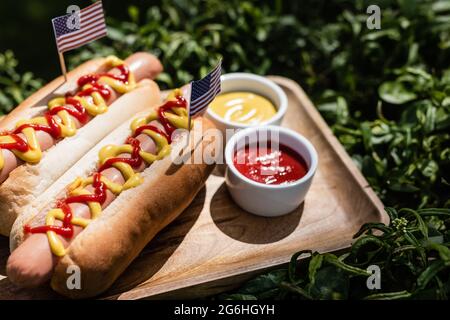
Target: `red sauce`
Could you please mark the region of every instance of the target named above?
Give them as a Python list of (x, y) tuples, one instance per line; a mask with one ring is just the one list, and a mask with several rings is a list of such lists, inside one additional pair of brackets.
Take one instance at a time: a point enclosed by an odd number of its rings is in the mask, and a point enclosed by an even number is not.
[(145, 130), (151, 130), (155, 132), (164, 136), (168, 141), (168, 143), (171, 143), (171, 134), (176, 128), (171, 125), (167, 119), (165, 112), (166, 112), (175, 107), (181, 107), (186, 108), (187, 104), (185, 99), (181, 96), (178, 96), (176, 100), (172, 101), (167, 101), (163, 105), (159, 107), (158, 112), (159, 120), (164, 127), (165, 132), (156, 127), (152, 125), (143, 125), (137, 128), (133, 136), (128, 138), (125, 143), (132, 145), (133, 151), (129, 158), (120, 158), (122, 157), (111, 158), (105, 161), (105, 162), (99, 169), (100, 172), (106, 169), (111, 167), (114, 163), (119, 162), (123, 162), (128, 164), (134, 168), (138, 167), (142, 164), (142, 159), (139, 154), (141, 150), (140, 142), (135, 138)]
[(93, 176), (93, 181), (92, 185), (94, 189), (94, 193), (85, 195), (74, 196), (58, 201), (56, 207), (60, 209), (64, 212), (64, 218), (62, 222), (62, 226), (57, 226), (53, 225), (49, 226), (45, 225), (46, 226), (30, 227), (29, 225), (25, 225), (24, 229), (25, 233), (45, 233), (49, 231), (52, 231), (66, 238), (70, 238), (73, 236), (74, 228), (73, 224), (71, 222), (73, 214), (69, 206), (70, 203), (79, 203), (98, 202), (102, 205), (106, 199), (106, 193), (107, 189), (106, 184), (101, 181), (101, 174), (97, 172)]
[[(20, 152), (27, 152), (30, 148), (25, 139), (24, 139), (17, 135), (22, 132), (25, 128), (32, 128), (36, 131), (43, 131), (51, 135), (55, 140), (61, 138), (61, 128), (54, 117), (60, 111), (66, 111), (72, 116), (78, 120), (81, 124), (85, 124), (89, 119), (87, 112), (80, 102), (69, 95), (66, 95), (66, 105), (61, 106), (57, 106), (46, 112), (42, 115), (46, 118), (48, 125), (32, 124), (24, 124), (18, 127), (14, 131), (2, 133), (0, 135), (9, 135), (17, 142), (9, 143), (0, 143), (0, 149), (18, 150)], [(98, 83), (99, 77), (108, 77), (127, 83), (130, 71), (125, 65), (121, 65), (115, 68), (120, 70), (120, 74), (116, 75), (105, 73), (85, 75), (79, 78), (77, 83), (80, 88), (86, 84), (91, 84), (92, 87), (78, 92), (76, 95), (81, 97), (90, 95), (95, 92), (98, 92), (105, 99), (109, 99), (111, 92), (107, 86)]]
[(89, 96), (93, 93), (96, 92), (100, 94), (104, 99), (108, 100), (111, 95), (111, 92), (109, 88), (105, 85), (97, 83), (93, 83), (92, 86), (93, 87), (90, 87), (77, 93), (77, 95), (81, 97), (85, 96)]
[(98, 170), (100, 172), (108, 168), (112, 167), (113, 164), (118, 162), (122, 162), (128, 164), (132, 167), (135, 168), (139, 167), (142, 163), (142, 159), (139, 154), (141, 150), (140, 143), (140, 141), (132, 137), (130, 137), (126, 140), (126, 144), (130, 144), (133, 148), (133, 150), (130, 157), (126, 158), (121, 157), (111, 158), (107, 159), (105, 162)]
[[(135, 138), (146, 129), (152, 130), (166, 137), (170, 144), (170, 138), (166, 133), (154, 126), (150, 125), (144, 125), (136, 129), (135, 134), (127, 138), (126, 143), (132, 146), (133, 150), (129, 158), (117, 157), (106, 160), (104, 164), (98, 168), (98, 171), (93, 174), (93, 181), (92, 185), (94, 189), (94, 193), (92, 194), (69, 197), (58, 201), (56, 207), (60, 209), (64, 212), (64, 218), (62, 222), (62, 226), (46, 226), (31, 227), (28, 225), (24, 225), (24, 232), (33, 234), (36, 233), (45, 233), (49, 231), (53, 231), (57, 234), (66, 238), (71, 238), (75, 229), (71, 222), (73, 214), (69, 204), (76, 203), (99, 202), (102, 206), (106, 199), (107, 185), (101, 181), (101, 172), (106, 169), (112, 167), (113, 163), (122, 162), (126, 163), (134, 168), (139, 167), (143, 161), (140, 155), (141, 148), (140, 141)], [(187, 104), (185, 99), (181, 96), (175, 101), (168, 101), (158, 109), (159, 121), (166, 124), (164, 127), (169, 129), (165, 132), (173, 132), (175, 129), (168, 121), (164, 113), (175, 107), (181, 107), (186, 108)]]
[(112, 78), (123, 82), (126, 83), (128, 82), (129, 74), (129, 70), (125, 65), (121, 65), (116, 67), (115, 68), (119, 69), (120, 73), (117, 75), (106, 73), (91, 74), (85, 75), (79, 78), (78, 82), (77, 82), (79, 87), (81, 87), (88, 83), (91, 84), (96, 83), (100, 78), (104, 76)]
[(11, 143), (6, 143), (0, 144), (0, 148), (7, 149), (14, 149), (19, 151), (20, 152), (24, 152), (28, 151), (29, 147), (27, 143), (21, 137), (14, 133), (3, 133), (0, 135), (8, 135), (16, 141)]
[[(181, 107), (186, 108), (187, 102), (186, 104), (186, 100), (181, 96), (178, 96), (176, 100), (171, 100), (167, 101), (164, 105), (159, 108), (158, 111), (159, 119), (164, 128), (164, 129), (168, 136), (171, 137), (176, 128), (171, 125), (170, 124), (167, 119), (165, 115), (165, 112), (173, 108), (177, 107)], [(171, 139), (169, 138), (169, 143), (171, 143)]]
[(290, 148), (284, 145), (279, 145), (279, 150), (272, 149), (270, 145), (265, 147), (255, 146), (248, 146), (235, 152), (233, 159), (234, 165), (238, 171), (246, 177), (257, 182), (269, 185), (275, 185), (295, 182), (305, 176), (308, 170), (305, 160), (296, 152)]
[(168, 140), (170, 144), (171, 139), (165, 132), (156, 127), (152, 125), (144, 125), (136, 129), (134, 136), (135, 137), (136, 137), (141, 134), (144, 130), (151, 130), (161, 135)]

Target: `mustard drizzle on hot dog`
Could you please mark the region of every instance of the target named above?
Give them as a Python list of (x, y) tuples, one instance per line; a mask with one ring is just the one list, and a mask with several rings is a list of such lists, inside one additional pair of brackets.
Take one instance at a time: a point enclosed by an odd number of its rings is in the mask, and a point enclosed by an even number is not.
[[(102, 207), (105, 197), (104, 190), (109, 190), (117, 196), (124, 191), (138, 186), (143, 182), (141, 177), (126, 160), (131, 163), (133, 152), (138, 152), (139, 161), (143, 161), (148, 165), (169, 155), (171, 150), (171, 138), (165, 133), (156, 128), (147, 125), (154, 120), (167, 121), (173, 129), (188, 129), (188, 113), (186, 107), (186, 102), (182, 96), (181, 90), (177, 89), (168, 97), (166, 104), (153, 111), (148, 116), (136, 118), (131, 124), (132, 135), (124, 145), (108, 145), (99, 150), (99, 170), (87, 178), (78, 178), (69, 186), (66, 199), (57, 202), (57, 207), (49, 211), (46, 216), (45, 226), (32, 228), (25, 225), (25, 232), (34, 233), (46, 233), (53, 254), (60, 257), (66, 255), (66, 249), (58, 237), (58, 234), (71, 238), (74, 225), (85, 228), (92, 221), (99, 217), (102, 212)], [(86, 203), (89, 207), (91, 218), (87, 219), (72, 216), (67, 203), (80, 202)], [(106, 167), (114, 167), (120, 171), (125, 180), (123, 185), (115, 183), (102, 176), (101, 171), (105, 170), (105, 165), (111, 160), (115, 161)], [(145, 134), (153, 139), (156, 145), (156, 154), (149, 153), (142, 150), (134, 137), (140, 134)], [(123, 153), (131, 154), (130, 158), (116, 158)], [(56, 220), (63, 221), (63, 227), (55, 227)], [(94, 193), (89, 192), (85, 188), (91, 184), (94, 188)], [(89, 196), (95, 199), (96, 195), (103, 200), (88, 201)], [(167, 104), (171, 102), (177, 103), (173, 106)], [(64, 225), (64, 221), (70, 224), (70, 226)], [(85, 198), (79, 202), (80, 196)], [(71, 221), (68, 221), (68, 214)], [(70, 197), (74, 199), (69, 201)]]
[[(96, 86), (107, 85), (117, 92), (123, 94), (132, 90), (137, 86), (133, 74), (126, 69), (128, 73), (128, 77), (126, 81), (119, 80), (107, 74), (100, 76), (96, 81), (92, 81), (83, 85), (78, 93), (72, 97), (57, 97), (48, 102), (48, 110), (45, 115), (26, 120), (21, 120), (17, 122), (15, 128), (12, 132), (0, 133), (0, 171), (4, 166), (4, 159), (1, 151), (2, 147), (9, 149), (19, 158), (28, 163), (34, 164), (39, 163), (42, 157), (42, 151), (37, 137), (35, 128), (28, 126), (42, 127), (56, 139), (69, 137), (75, 135), (77, 131), (74, 115), (63, 109), (63, 105), (72, 105), (75, 109), (79, 108), (79, 116), (83, 117), (89, 115), (93, 117), (106, 112), (108, 108), (104, 98), (98, 88), (86, 95), (81, 95), (81, 93), (92, 90)], [(124, 62), (120, 59), (114, 56), (110, 56), (106, 58), (106, 65), (111, 68), (118, 67), (123, 67)], [(22, 148), (10, 146), (19, 142), (22, 144)], [(16, 135), (21, 132), (25, 137), (25, 140)], [(58, 115), (59, 119), (55, 119), (54, 115)]]

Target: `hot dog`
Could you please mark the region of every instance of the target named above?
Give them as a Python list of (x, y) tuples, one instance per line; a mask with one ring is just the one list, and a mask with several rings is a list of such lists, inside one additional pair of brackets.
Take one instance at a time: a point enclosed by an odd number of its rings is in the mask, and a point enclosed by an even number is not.
[(141, 52), (132, 55), (123, 61), (115, 57), (111, 57), (92, 60), (76, 68), (68, 74), (68, 82), (57, 88), (63, 79), (56, 79), (26, 100), (10, 114), (0, 121), (0, 234), (7, 235), (21, 208), (31, 202), (47, 188), (101, 139), (125, 121), (140, 111), (150, 108), (160, 102), (160, 94), (158, 86), (152, 81), (163, 69), (158, 59), (150, 54)]
[[(195, 119), (191, 130), (190, 146), (186, 148), (186, 132), (176, 134), (175, 129), (188, 129), (186, 103), (178, 89), (167, 102), (150, 113), (127, 122), (104, 139), (56, 182), (32, 205), (28, 206), (14, 224), (11, 234), (11, 255), (7, 263), (7, 274), (12, 282), (23, 287), (36, 287), (50, 280), (53, 290), (72, 298), (82, 298), (95, 296), (104, 291), (111, 285), (152, 238), (186, 208), (203, 185), (215, 165), (204, 162), (174, 165), (174, 156), (180, 153), (194, 155), (196, 149), (214, 149), (214, 142), (204, 138), (205, 132), (213, 125), (203, 117)], [(82, 273), (80, 290), (70, 290), (67, 286), (67, 268), (72, 265), (78, 266)], [(68, 188), (64, 188), (72, 179), (76, 179)], [(123, 145), (116, 144), (124, 141)], [(53, 221), (55, 215), (58, 219)]]

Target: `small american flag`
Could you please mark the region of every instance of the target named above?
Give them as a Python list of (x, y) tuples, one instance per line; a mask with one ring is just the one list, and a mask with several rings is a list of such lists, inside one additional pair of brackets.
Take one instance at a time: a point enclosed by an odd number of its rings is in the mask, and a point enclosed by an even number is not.
[(220, 79), (221, 73), (221, 66), (222, 60), (220, 60), (218, 64), (207, 76), (200, 80), (191, 82), (191, 92), (189, 112), (190, 117), (192, 117), (203, 112), (217, 95), (221, 90), (221, 83)]
[[(73, 14), (69, 14), (52, 19), (53, 26), (58, 49), (60, 53), (79, 47), (87, 43), (106, 35), (107, 33), (103, 10), (102, 1), (99, 1)], [(79, 21), (79, 25), (73, 25), (73, 19), (77, 18), (72, 15), (78, 14)]]

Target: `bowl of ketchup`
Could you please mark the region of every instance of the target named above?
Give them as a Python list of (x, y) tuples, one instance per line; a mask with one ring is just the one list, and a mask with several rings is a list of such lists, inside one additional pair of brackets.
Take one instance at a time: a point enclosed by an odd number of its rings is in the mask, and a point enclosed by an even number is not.
[(304, 201), (311, 184), (318, 165), (318, 157), (314, 146), (303, 136), (292, 130), (277, 126), (265, 126), (261, 127), (253, 127), (242, 130), (235, 134), (228, 142), (225, 151), (225, 159), (227, 166), (225, 177), (228, 189), (234, 201), (243, 209), (254, 214), (268, 217), (284, 215), (293, 211)]

